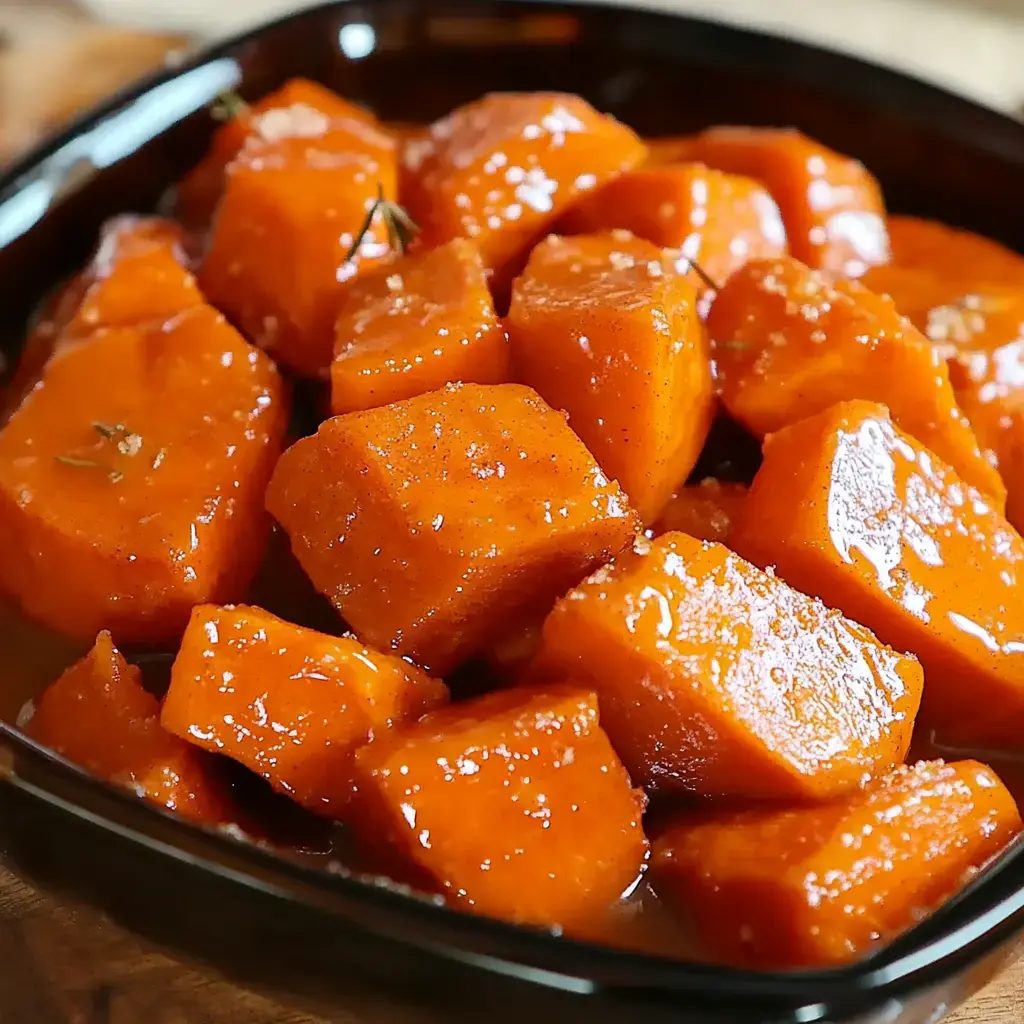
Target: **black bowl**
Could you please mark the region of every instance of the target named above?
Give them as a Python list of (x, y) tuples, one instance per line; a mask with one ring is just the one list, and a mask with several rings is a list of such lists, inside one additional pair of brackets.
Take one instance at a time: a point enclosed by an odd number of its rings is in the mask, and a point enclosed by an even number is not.
[[(20, 163), (0, 183), (0, 347), (15, 358), (33, 305), (61, 276), (84, 261), (104, 217), (120, 212), (152, 209), (169, 186), (200, 157), (214, 127), (204, 108), (226, 87), (257, 97), (295, 74), (318, 78), (390, 119), (428, 120), (488, 90), (545, 88), (577, 92), (647, 135), (681, 133), (712, 123), (791, 124), (863, 160), (881, 178), (892, 210), (942, 218), (1024, 249), (1024, 205), (1016, 200), (1024, 169), (1024, 126), (943, 91), (869, 64), (789, 41), (686, 18), (609, 7), (532, 2), (381, 0), (321, 6), (239, 38), (114, 100)], [(380, 999), (422, 1007), (428, 1019), (543, 1019), (759, 1022), (930, 1022), (978, 988), (1012, 954), (1024, 924), (1024, 855), (1015, 847), (959, 897), (895, 943), (855, 966), (813, 973), (759, 974), (613, 950), (463, 915), (378, 882), (310, 867), (225, 835), (200, 831), (83, 774), (27, 740), (15, 726), (0, 724), (0, 839), (14, 869), (47, 886), (91, 901), (139, 931), (245, 979), (350, 1012)]]

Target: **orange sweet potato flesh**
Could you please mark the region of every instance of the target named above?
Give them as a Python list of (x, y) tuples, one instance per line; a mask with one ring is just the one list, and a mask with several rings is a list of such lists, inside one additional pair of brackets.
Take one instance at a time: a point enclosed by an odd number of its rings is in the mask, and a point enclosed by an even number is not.
[(459, 108), (431, 126), (423, 138), (407, 143), (403, 156), (402, 183), (403, 202), (422, 231), (422, 243), (430, 248), (458, 236), (474, 239), (488, 269), (500, 273), (544, 234), (557, 217), (582, 195), (643, 161), (646, 147), (629, 128), (599, 113), (578, 96), (549, 92), (492, 94)]
[(964, 479), (1002, 504), (1006, 491), (992, 462), (983, 453), (969, 423), (957, 405), (944, 358), (916, 328), (902, 318), (889, 298), (873, 294), (857, 282), (831, 281), (791, 257), (770, 261), (752, 261), (732, 276), (716, 298), (708, 320), (720, 396), (728, 411), (754, 434), (762, 437), (841, 401), (861, 399), (887, 404), (897, 425), (952, 465)]
[(142, 688), (139, 668), (128, 665), (107, 631), (99, 634), (92, 649), (44, 692), (26, 729), (29, 736), (101, 779), (129, 787), (145, 798), (195, 821), (216, 824), (232, 820), (225, 787), (211, 774), (205, 755), (161, 728), (158, 701)]
[(592, 684), (600, 697), (603, 724), (635, 781), (649, 788), (694, 792), (701, 795), (798, 800), (829, 799), (858, 786), (864, 776), (903, 761), (923, 689), (918, 661), (883, 646), (868, 630), (741, 559), (721, 545), (701, 541), (681, 533), (668, 533), (652, 542), (638, 539), (633, 550), (601, 569), (559, 601), (545, 623), (539, 666)]
[(674, 270), (658, 248), (623, 231), (570, 238), (551, 236), (534, 250), (522, 276), (515, 283), (507, 323), (516, 378), (535, 388), (551, 406), (567, 410), (570, 424), (608, 475), (618, 480), (645, 523), (653, 520), (696, 463), (713, 419), (715, 404), (706, 333), (697, 311), (697, 293), (691, 284)]
[(356, 754), (362, 782), (372, 812), (364, 838), (375, 846), (386, 840), (415, 873), (461, 908), (518, 923), (569, 928), (602, 912), (639, 876), (647, 857), (647, 843), (641, 826), (643, 796), (635, 790), (599, 724), (597, 698), (585, 689), (565, 687), (542, 691), (508, 690), (434, 711), (415, 725), (402, 725)]
[(201, 605), (194, 609), (172, 669), (170, 686), (161, 712), (161, 723), (170, 732), (206, 750), (230, 756), (269, 781), (272, 786), (315, 813), (336, 819), (344, 815), (354, 791), (354, 751), (408, 718), (412, 720), (447, 700), (447, 687), (402, 660), (370, 650), (352, 638), (335, 637), (293, 625), (257, 607)]
[(959, 406), (967, 416), (982, 447), (998, 454), (1011, 416), (1024, 408), (1024, 286), (976, 284), (967, 278), (946, 278), (927, 271), (893, 266), (876, 268), (864, 280), (872, 289), (890, 296), (901, 314), (909, 318), (947, 361), (950, 379)]
[(655, 887), (663, 900), (678, 905), (697, 926), (702, 944), (714, 956), (734, 966), (769, 969), (830, 967), (862, 957), (911, 927), (953, 895), (1021, 830), (1021, 820), (1011, 794), (991, 769), (974, 761), (932, 761), (899, 768), (842, 801), (812, 808), (735, 814), (678, 821), (655, 841), (652, 868)]
[(120, 643), (172, 641), (181, 635), (192, 606), (207, 600), (226, 601), (241, 597), (265, 550), (270, 521), (263, 510), (263, 494), (282, 442), (288, 416), (282, 382), (268, 358), (249, 345), (212, 308), (200, 306), (163, 325), (106, 330), (61, 348), (48, 363), (41, 379), (0, 432), (0, 588), (15, 596), (28, 614), (61, 633), (91, 639), (103, 627)]
[(357, 137), (369, 135), (362, 129), (379, 127), (376, 119), (369, 111), (345, 100), (319, 84), (300, 78), (289, 81), (254, 104), (246, 106), (215, 132), (208, 155), (178, 184), (175, 211), (190, 226), (205, 227), (209, 222), (223, 191), (226, 168), (250, 141), (273, 140), (290, 137), (315, 138), (333, 129), (346, 129)]
[(334, 414), (367, 409), (420, 395), (456, 381), (493, 384), (509, 381), (509, 348), (506, 334), (496, 315), (479, 253), (471, 241), (456, 239), (438, 248), (398, 259), (366, 272), (347, 288), (335, 325), (335, 354), (331, 369), (331, 407)]
[(332, 130), (315, 138), (295, 137), (249, 144), (228, 168), (224, 194), (214, 222), (208, 250), (200, 271), (200, 283), (209, 300), (229, 315), (250, 340), (269, 351), (279, 363), (303, 376), (316, 377), (326, 374), (334, 352), (334, 321), (347, 281), (391, 253), (379, 212), (350, 260), (348, 255), (380, 190), (393, 201), (396, 191), (396, 157), (392, 140), (358, 143), (347, 130)]
[[(622, 175), (573, 207), (560, 222), (560, 229), (571, 234), (624, 229), (659, 246), (681, 250), (682, 258), (696, 260), (711, 280), (719, 284), (748, 260), (781, 256), (787, 253), (786, 234), (778, 207), (766, 189), (754, 179), (714, 170), (696, 162), (653, 168), (642, 168)], [(691, 282), (703, 293), (707, 285), (694, 270), (690, 272)]]
[(1008, 487), (1007, 518), (1017, 531), (1024, 534), (1024, 412), (1014, 414), (1007, 426), (1004, 436), (1000, 461), (1004, 479)]
[(934, 221), (907, 216), (893, 215), (888, 221), (893, 264), (900, 267), (925, 270), (948, 279), (971, 280), (975, 286), (980, 284), (1018, 288), (1024, 287), (1024, 257), (988, 238)]
[(919, 656), (927, 677), (920, 728), (937, 730), (943, 740), (983, 748), (1018, 747), (1024, 724), (1024, 613), (1017, 595), (1018, 581), (1024, 574), (1024, 541), (983, 496), (913, 438), (892, 425), (884, 407), (864, 402), (843, 403), (772, 435), (765, 444), (764, 459), (729, 543), (757, 564), (775, 566), (778, 575), (870, 627), (882, 640)]
[(4, 404), (9, 412), (38, 380), (43, 368), (58, 344), (103, 328), (164, 321), (205, 302), (188, 267), (187, 239), (181, 226), (165, 218), (125, 216), (114, 217), (102, 226), (96, 252), (87, 267), (61, 288), (43, 311), (24, 344), (16, 373), (5, 396)]
[(708, 478), (694, 485), (683, 487), (674, 495), (662, 513), (654, 527), (655, 535), (677, 530), (699, 539), (727, 544), (733, 521), (737, 518), (746, 500), (748, 489), (744, 484)]
[(513, 385), (458, 385), (390, 406), (328, 419), (314, 436), (300, 440), (280, 459), (267, 493), (267, 507), (290, 536), (294, 553), (313, 582), (365, 642), (377, 648), (413, 657), (422, 667), (441, 675), (500, 636), (510, 621), (535, 609), (545, 611), (553, 599), (629, 543), (639, 523), (618, 486), (608, 481), (560, 413), (554, 412), (528, 387)]
[(781, 210), (791, 254), (809, 266), (849, 277), (860, 277), (870, 266), (887, 263), (890, 255), (884, 204), (879, 183), (860, 162), (836, 152), (792, 129), (712, 127), (692, 138), (688, 158), (728, 172), (758, 179), (767, 187)]

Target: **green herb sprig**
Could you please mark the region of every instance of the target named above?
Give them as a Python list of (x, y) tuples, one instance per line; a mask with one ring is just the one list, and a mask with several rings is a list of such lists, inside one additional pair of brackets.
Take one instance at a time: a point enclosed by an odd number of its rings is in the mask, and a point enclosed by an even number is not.
[(362, 225), (345, 257), (344, 263), (350, 262), (356, 255), (367, 234), (371, 229), (375, 216), (379, 212), (387, 233), (388, 243), (391, 248), (404, 254), (420, 229), (402, 206), (385, 198), (382, 185), (378, 183), (377, 197), (369, 209)]

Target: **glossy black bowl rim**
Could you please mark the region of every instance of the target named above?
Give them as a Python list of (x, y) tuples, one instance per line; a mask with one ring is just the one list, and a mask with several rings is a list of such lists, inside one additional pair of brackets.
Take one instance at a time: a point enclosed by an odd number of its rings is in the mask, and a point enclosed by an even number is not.
[[(351, 923), (443, 956), (536, 983), (579, 993), (643, 994), (658, 999), (689, 995), (707, 999), (778, 1001), (806, 1008), (801, 1020), (820, 1020), (834, 1001), (849, 1005), (851, 996), (886, 997), (942, 979), (970, 965), (1020, 931), (1024, 915), (1024, 845), (1016, 842), (998, 864), (926, 922), (926, 939), (918, 927), (866, 959), (836, 969), (767, 974), (636, 953), (586, 943), (467, 914), (378, 879), (324, 871), (289, 860), (222, 830), (199, 829), (117, 787), (93, 778), (28, 738), (16, 727), (0, 721), (0, 742), (30, 769), (28, 776), (6, 769), (5, 781), (58, 808), (163, 854), (241, 884), (284, 898), (340, 910), (339, 924)], [(754, 65), (798, 67), (792, 78), (820, 81), (827, 71), (830, 92), (850, 95), (867, 104), (899, 107), (907, 116), (939, 125), (952, 141), (993, 151), (1024, 165), (1024, 124), (939, 87), (856, 57), (771, 34), (688, 16), (610, 3), (547, 2), (543, 0), (441, 0), (398, 0), (405, 9), (458, 9), (462, 15), (494, 7), (547, 15), (560, 13), (590, 20), (612, 17), (645, 20), (670, 32), (684, 27), (725, 39)], [(215, 60), (226, 58), (282, 27), (333, 13), (372, 23), (375, 11), (396, 4), (396, 0), (337, 0), (302, 9), (225, 40), (123, 90), (20, 159), (0, 177), (0, 204), (45, 174), (47, 162), (68, 145), (155, 88)], [(1008, 894), (993, 900), (994, 882), (1011, 872), (1022, 877)], [(58, 791), (68, 785), (83, 798), (71, 803)], [(48, 776), (57, 786), (39, 785), (36, 777)], [(30, 232), (36, 220), (9, 240)]]

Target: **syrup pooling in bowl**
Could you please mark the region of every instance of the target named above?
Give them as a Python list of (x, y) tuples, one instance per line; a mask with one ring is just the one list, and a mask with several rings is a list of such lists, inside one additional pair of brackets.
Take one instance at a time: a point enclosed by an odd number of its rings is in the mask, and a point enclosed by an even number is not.
[[(973, 765), (973, 750), (1012, 747), (1012, 714), (1024, 688), (1013, 666), (1024, 627), (995, 607), (1020, 539), (1003, 517), (1002, 439), (979, 439), (958, 403), (969, 398), (949, 351), (902, 319), (900, 305), (847, 280), (888, 259), (884, 202), (868, 168), (792, 133), (734, 129), (656, 147), (578, 98), (545, 93), (491, 95), (401, 137), (322, 89), (296, 83), (252, 108), (239, 100), (219, 107), (229, 120), (178, 212), (201, 231), (214, 206), (213, 245), (141, 253), (125, 241), (154, 227), (121, 219), (53, 313), (0, 434), (0, 584), (20, 608), (74, 639), (25, 664), (11, 716), (30, 690), (40, 712), (19, 717), (30, 735), (141, 797), (317, 865), (383, 875), (464, 910), (619, 946), (764, 968), (819, 966), (868, 954), (956, 893), (1021, 827), (1015, 805), (992, 765)], [(898, 614), (923, 594), (987, 595), (1005, 671), (992, 671), (984, 636), (962, 684), (948, 666), (964, 658), (954, 637), (909, 631)], [(227, 359), (195, 360), (192, 373), (158, 372), (183, 320)], [(877, 510), (878, 468), (905, 449), (935, 470), (931, 488), (897, 474)], [(854, 589), (843, 574), (893, 522), (912, 524)], [(251, 366), (268, 380), (255, 413), (239, 381)], [(174, 279), (190, 305), (169, 320), (161, 282)], [(116, 388), (65, 386), (77, 366)], [(766, 948), (758, 923), (771, 919), (788, 939)], [(170, 479), (184, 533), (160, 501)], [(828, 574), (802, 571), (825, 551), (836, 555)], [(119, 466), (142, 453), (157, 456), (144, 474)], [(867, 434), (836, 418), (868, 409)], [(114, 330), (127, 358), (103, 364)], [(28, 469), (64, 488), (24, 487)], [(983, 686), (1001, 696), (962, 714)], [(932, 730), (957, 764), (937, 763)], [(957, 557), (936, 560), (928, 552), (955, 542)], [(828, 227), (870, 224), (870, 236)], [(439, 280), (457, 265), (462, 287)]]

